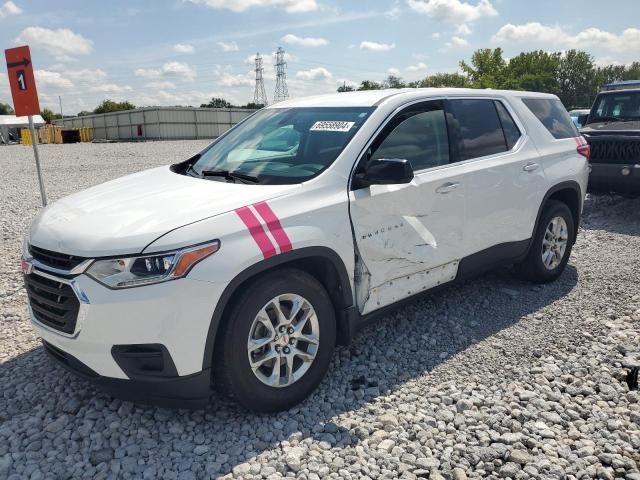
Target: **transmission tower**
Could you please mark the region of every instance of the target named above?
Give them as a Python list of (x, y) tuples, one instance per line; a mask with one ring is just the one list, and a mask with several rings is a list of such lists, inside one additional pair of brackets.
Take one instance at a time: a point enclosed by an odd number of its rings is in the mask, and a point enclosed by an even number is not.
[(286, 81), (286, 63), (284, 59), (285, 55), (284, 49), (282, 47), (278, 47), (276, 54), (276, 63), (275, 67), (276, 73), (276, 83), (274, 97), (274, 103), (288, 99), (289, 95), (287, 86)]
[(255, 68), (256, 80), (254, 94), (254, 104), (266, 106), (267, 104), (267, 98), (264, 85), (263, 75), (264, 67), (263, 69), (262, 56), (257, 52), (255, 59)]

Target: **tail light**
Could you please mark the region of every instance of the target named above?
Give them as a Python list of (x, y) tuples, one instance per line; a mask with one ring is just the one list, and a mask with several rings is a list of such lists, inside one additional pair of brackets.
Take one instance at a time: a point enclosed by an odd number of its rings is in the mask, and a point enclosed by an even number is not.
[(591, 150), (590, 146), (586, 140), (585, 141), (584, 137), (580, 136), (581, 137), (575, 137), (575, 138), (577, 145), (576, 149), (577, 153), (583, 156), (588, 160), (590, 159)]

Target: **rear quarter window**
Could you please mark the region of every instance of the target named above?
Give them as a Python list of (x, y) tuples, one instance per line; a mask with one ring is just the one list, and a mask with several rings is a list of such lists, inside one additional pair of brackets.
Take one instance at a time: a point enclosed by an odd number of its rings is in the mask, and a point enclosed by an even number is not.
[(555, 139), (561, 139), (572, 138), (579, 136), (578, 131), (565, 108), (559, 100), (546, 98), (522, 98), (523, 102), (528, 108), (538, 119)]
[(521, 136), (521, 133), (511, 116), (501, 101), (494, 101), (496, 108), (503, 130), (506, 143), (509, 150), (513, 148)]
[(458, 147), (459, 155), (458, 160), (464, 160), (482, 157), (507, 151), (506, 141), (494, 102), (487, 99), (453, 99), (449, 102), (453, 115), (453, 128), (457, 131), (460, 138), (460, 143)]

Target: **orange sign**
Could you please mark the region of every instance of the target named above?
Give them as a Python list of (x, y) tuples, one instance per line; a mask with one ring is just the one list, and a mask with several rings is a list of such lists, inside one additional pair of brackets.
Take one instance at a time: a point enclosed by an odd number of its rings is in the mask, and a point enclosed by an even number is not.
[(40, 111), (38, 98), (29, 47), (23, 46), (5, 50), (5, 54), (9, 79), (13, 100), (16, 116), (40, 115)]

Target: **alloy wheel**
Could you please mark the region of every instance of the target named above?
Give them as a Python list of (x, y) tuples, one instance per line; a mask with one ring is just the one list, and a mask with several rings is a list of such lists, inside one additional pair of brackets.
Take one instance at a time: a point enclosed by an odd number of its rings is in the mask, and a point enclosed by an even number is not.
[(564, 218), (560, 216), (557, 216), (552, 218), (548, 224), (543, 237), (541, 254), (543, 264), (547, 270), (553, 270), (559, 266), (564, 256), (568, 243), (568, 229), (567, 224)]
[(310, 302), (300, 295), (287, 293), (276, 296), (264, 305), (255, 317), (251, 326), (247, 343), (247, 352), (251, 368), (255, 376), (263, 383), (271, 387), (280, 388), (291, 385), (302, 378), (312, 365), (318, 351), (320, 336), (319, 322), (315, 311)]

